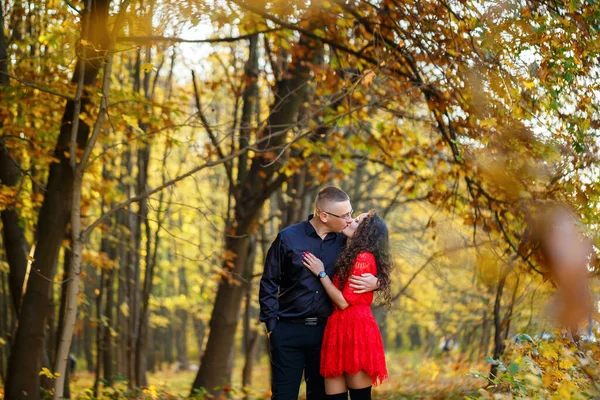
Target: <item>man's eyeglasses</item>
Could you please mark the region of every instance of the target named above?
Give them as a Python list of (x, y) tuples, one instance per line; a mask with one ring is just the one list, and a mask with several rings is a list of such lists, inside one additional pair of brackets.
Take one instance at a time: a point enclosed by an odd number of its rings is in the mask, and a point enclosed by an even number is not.
[(330, 212), (319, 210), (319, 211), (337, 218), (345, 220), (350, 219), (351, 219), (354, 212), (353, 208), (349, 213), (344, 214), (340, 216)]

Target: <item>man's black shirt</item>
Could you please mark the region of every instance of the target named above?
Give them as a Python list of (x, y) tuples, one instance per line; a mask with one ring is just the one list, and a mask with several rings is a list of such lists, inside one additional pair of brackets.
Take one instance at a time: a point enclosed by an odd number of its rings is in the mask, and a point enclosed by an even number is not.
[(312, 216), (309, 216), (309, 220), (287, 227), (280, 232), (267, 253), (263, 274), (260, 284), (259, 300), (260, 304), (260, 320), (266, 323), (267, 331), (272, 331), (275, 327), (278, 318), (328, 317), (332, 311), (332, 303), (322, 286), (320, 280), (306, 267), (302, 263), (304, 252), (310, 252), (322, 261), (329, 276), (333, 276), (335, 263), (338, 257), (346, 243), (346, 237), (339, 233), (328, 233), (325, 239), (321, 239), (309, 221)]

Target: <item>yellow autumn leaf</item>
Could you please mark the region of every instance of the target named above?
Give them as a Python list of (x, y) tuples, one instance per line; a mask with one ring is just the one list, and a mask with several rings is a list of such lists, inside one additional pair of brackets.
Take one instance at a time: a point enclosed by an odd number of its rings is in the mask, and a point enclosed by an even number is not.
[(572, 387), (573, 389), (573, 383), (568, 381), (564, 381), (559, 384), (557, 392), (558, 398), (565, 400), (569, 400), (572, 398), (571, 391)]
[(558, 360), (558, 353), (556, 349), (552, 346), (549, 345), (547, 346), (540, 347), (539, 351), (542, 356), (549, 359)]
[(571, 368), (574, 364), (572, 360), (569, 358), (564, 358), (566, 359), (561, 359), (559, 362), (559, 367), (562, 369), (567, 369)]
[(482, 121), (481, 120), (480, 126), (485, 128), (486, 127), (495, 127), (497, 126), (497, 122), (496, 118), (490, 118)]
[(139, 126), (139, 122), (137, 118), (127, 115), (123, 115), (122, 117), (123, 119), (126, 123), (129, 126), (140, 133), (143, 133), (142, 129)]
[(129, 315), (129, 308), (127, 303), (122, 303), (119, 308), (123, 316), (128, 317)]
[(151, 71), (156, 71), (156, 68), (150, 63), (145, 63), (141, 65), (141, 71), (147, 73)]
[(39, 376), (44, 376), (50, 379), (55, 379), (61, 375), (59, 373), (53, 374), (47, 367), (43, 367), (41, 371), (39, 372)]

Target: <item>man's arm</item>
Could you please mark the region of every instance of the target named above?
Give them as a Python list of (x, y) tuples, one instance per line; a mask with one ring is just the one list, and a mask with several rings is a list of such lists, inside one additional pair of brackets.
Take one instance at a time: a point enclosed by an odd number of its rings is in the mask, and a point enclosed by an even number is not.
[(280, 286), (281, 272), (281, 265), (285, 254), (281, 237), (278, 235), (268, 251), (265, 261), (264, 270), (260, 283), (259, 299), (260, 309), (260, 320), (265, 323), (268, 334), (274, 329), (277, 323), (277, 315), (279, 307), (278, 295)]
[(349, 287), (354, 289), (354, 293), (361, 294), (371, 292), (377, 290), (379, 287), (379, 282), (377, 277), (369, 273), (364, 273), (360, 275), (354, 275), (350, 276), (349, 281)]

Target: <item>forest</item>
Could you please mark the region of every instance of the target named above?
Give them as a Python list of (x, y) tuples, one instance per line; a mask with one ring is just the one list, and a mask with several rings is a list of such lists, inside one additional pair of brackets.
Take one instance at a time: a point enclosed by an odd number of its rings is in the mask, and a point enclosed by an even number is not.
[(382, 334), (390, 378), (373, 391), (375, 399), (586, 399), (600, 396), (599, 297), (600, 195), (600, 3), (591, 0), (0, 0), (0, 393), (0, 399), (270, 399), (269, 340), (259, 319), (259, 284), (267, 251), (281, 229), (309, 218), (318, 190), (332, 184), (348, 192), (355, 215), (373, 209), (388, 223), (393, 260), (391, 302), (377, 301), (371, 306)]

